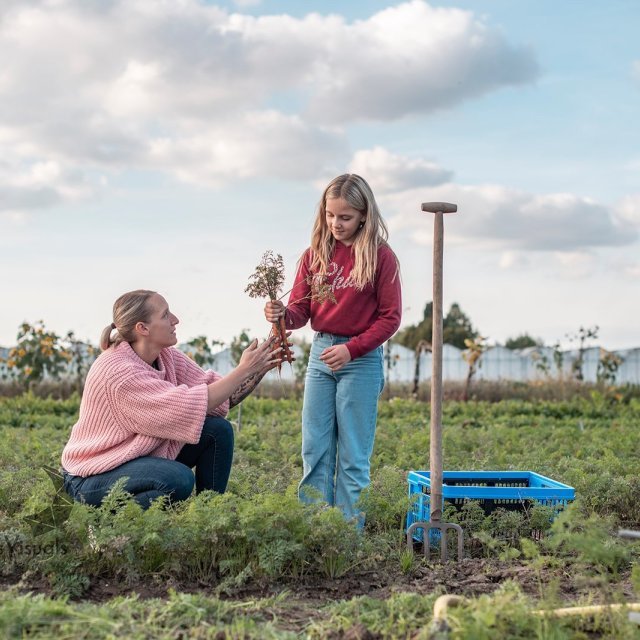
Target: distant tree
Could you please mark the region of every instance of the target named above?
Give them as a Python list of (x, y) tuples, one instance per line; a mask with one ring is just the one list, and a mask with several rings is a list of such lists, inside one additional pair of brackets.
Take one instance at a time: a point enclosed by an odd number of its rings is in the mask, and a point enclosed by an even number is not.
[(572, 372), (576, 380), (580, 382), (584, 380), (583, 366), (584, 362), (584, 355), (587, 348), (587, 342), (598, 338), (599, 327), (596, 325), (592, 327), (585, 327), (581, 326), (576, 334), (567, 334), (568, 339), (572, 342), (578, 342), (578, 357), (572, 362), (571, 366)]
[(543, 340), (534, 338), (526, 333), (524, 333), (512, 338), (508, 338), (505, 343), (505, 347), (513, 350), (518, 349), (522, 349), (532, 347), (539, 347), (543, 346)]
[(422, 321), (415, 325), (411, 325), (404, 328), (395, 336), (394, 340), (400, 344), (415, 351), (418, 344), (422, 341), (430, 343), (432, 336), (432, 321), (433, 307), (432, 302), (428, 302), (424, 309)]
[(554, 363), (556, 368), (557, 376), (559, 379), (563, 379), (564, 359), (564, 353), (562, 350), (561, 343), (557, 340), (552, 346)]
[(615, 384), (618, 370), (620, 366), (624, 361), (622, 357), (614, 353), (601, 348), (597, 372), (597, 381), (606, 384)]
[(463, 353), (463, 359), (467, 362), (468, 368), (463, 394), (463, 401), (468, 402), (472, 379), (480, 365), (480, 359), (483, 353), (486, 349), (486, 338), (482, 337), (479, 337), (475, 339), (465, 339), (465, 345), (466, 349)]
[(75, 378), (75, 382), (78, 392), (81, 392), (83, 383), (92, 364), (100, 353), (100, 348), (88, 342), (77, 340), (73, 331), (69, 331), (66, 336), (66, 341), (68, 345), (67, 352), (71, 354), (69, 365), (70, 374)]
[(385, 375), (386, 385), (385, 384), (387, 398), (391, 398), (391, 386), (390, 381), (392, 369), (396, 366), (400, 358), (399, 354), (392, 354), (394, 341), (393, 339), (389, 339), (384, 345), (383, 351), (384, 353)]
[(25, 383), (29, 384), (41, 381), (47, 374), (53, 379), (58, 379), (61, 373), (65, 371), (72, 356), (71, 352), (65, 346), (62, 338), (53, 332), (47, 330), (43, 322), (39, 321), (32, 325), (26, 322), (22, 324), (17, 336), (17, 346), (10, 350), (7, 362), (8, 369), (17, 371), (20, 377)]
[(450, 308), (448, 313), (443, 320), (443, 343), (455, 346), (461, 349), (465, 349), (467, 340), (473, 341), (480, 335), (473, 328), (470, 320), (457, 303), (453, 303)]
[(301, 353), (300, 357), (296, 358), (293, 363), (293, 368), (296, 384), (302, 386), (304, 382), (308, 365), (312, 344), (303, 338), (303, 339), (293, 341), (301, 348)]
[[(244, 350), (251, 344), (252, 340), (248, 333), (248, 329), (242, 329), (240, 334), (233, 337), (230, 343), (230, 358), (233, 366), (237, 366)], [(241, 429), (242, 421), (242, 402), (240, 402), (237, 407), (237, 419), (236, 423), (239, 431)]]
[(560, 342), (556, 341), (553, 345), (550, 346), (551, 352), (551, 359), (540, 344), (531, 354), (531, 358), (537, 370), (541, 372), (548, 378), (552, 378), (552, 364), (555, 366), (557, 379), (562, 380), (563, 376), (564, 356)]
[(420, 364), (421, 354), (424, 352), (432, 352), (432, 345), (425, 340), (421, 340), (417, 345), (415, 349), (415, 354), (414, 376), (412, 392), (413, 396), (417, 397), (419, 387), (420, 373)]
[[(453, 303), (443, 319), (443, 342), (457, 347), (461, 349), (465, 349), (465, 339), (475, 340), (479, 334), (473, 327), (469, 318), (457, 303)], [(395, 341), (415, 351), (421, 341), (432, 344), (433, 302), (427, 302), (423, 314), (423, 319), (420, 323), (405, 328), (396, 336)]]
[(239, 335), (233, 337), (230, 344), (231, 360), (234, 366), (237, 366), (244, 350), (251, 344), (252, 338), (247, 334), (248, 329), (243, 329)]
[(188, 341), (187, 344), (188, 349), (185, 351), (186, 355), (196, 362), (201, 367), (208, 367), (213, 365), (214, 357), (212, 347), (223, 346), (222, 342), (214, 339), (209, 341), (207, 337), (203, 335), (194, 338)]

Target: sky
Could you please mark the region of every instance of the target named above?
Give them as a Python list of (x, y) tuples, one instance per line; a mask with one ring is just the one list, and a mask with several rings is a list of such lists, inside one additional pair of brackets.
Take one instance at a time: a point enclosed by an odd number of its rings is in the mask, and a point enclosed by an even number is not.
[(269, 333), (260, 302), (245, 295), (248, 278), (266, 249), (283, 255), (290, 284), (299, 256), (308, 244), (318, 201), (329, 179), (346, 172), (359, 173), (370, 183), (390, 231), (390, 244), (400, 259), (403, 284), (403, 327), (418, 322), (432, 294), (432, 215), (420, 212), (422, 201), (456, 202), (459, 213), (445, 216), (444, 307), (457, 302), (491, 345), (526, 332), (548, 344), (568, 345), (581, 326), (599, 326), (599, 344), (610, 350), (640, 347), (640, 90), (639, 3), (635, 0), (444, 0), (440, 2), (235, 0), (1, 0), (0, 5), (0, 310), (0, 346), (13, 345), (20, 323), (42, 320), (49, 329), (96, 343), (117, 297), (125, 291), (144, 287), (162, 293), (180, 320), (180, 341), (201, 335), (227, 343), (243, 330), (260, 337)]

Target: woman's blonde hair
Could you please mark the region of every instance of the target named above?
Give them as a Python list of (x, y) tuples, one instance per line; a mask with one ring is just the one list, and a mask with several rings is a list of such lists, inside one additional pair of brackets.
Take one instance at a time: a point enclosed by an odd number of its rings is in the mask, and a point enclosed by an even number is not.
[(369, 184), (360, 176), (355, 174), (343, 174), (333, 179), (326, 188), (319, 203), (311, 238), (312, 257), (310, 266), (312, 273), (327, 273), (329, 263), (335, 248), (335, 240), (326, 222), (326, 199), (342, 198), (354, 209), (365, 215), (352, 246), (355, 256), (351, 277), (357, 290), (361, 290), (368, 284), (373, 284), (376, 272), (378, 248), (382, 245), (387, 245), (388, 231), (380, 212)]
[[(148, 302), (150, 297), (157, 293), (154, 291), (141, 289), (125, 293), (116, 300), (113, 306), (113, 322), (104, 329), (101, 335), (100, 346), (103, 351), (124, 341), (131, 343), (135, 342), (135, 327), (138, 322), (149, 322), (153, 311)], [(115, 336), (111, 335), (115, 329)]]

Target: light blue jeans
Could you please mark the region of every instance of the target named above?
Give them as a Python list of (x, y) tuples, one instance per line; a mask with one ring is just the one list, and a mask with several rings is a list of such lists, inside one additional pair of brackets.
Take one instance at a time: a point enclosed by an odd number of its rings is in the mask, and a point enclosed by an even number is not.
[(370, 483), (370, 459), (373, 449), (376, 426), (378, 399), (384, 385), (382, 346), (348, 363), (338, 371), (332, 372), (319, 358), (323, 350), (333, 345), (346, 343), (350, 338), (326, 333), (316, 333), (312, 345), (305, 383), (302, 423), (302, 442), (303, 476), (299, 486), (300, 499), (306, 502), (322, 499), (330, 505), (339, 507), (348, 519), (355, 518), (360, 527), (364, 524), (364, 515), (355, 507), (361, 492)]

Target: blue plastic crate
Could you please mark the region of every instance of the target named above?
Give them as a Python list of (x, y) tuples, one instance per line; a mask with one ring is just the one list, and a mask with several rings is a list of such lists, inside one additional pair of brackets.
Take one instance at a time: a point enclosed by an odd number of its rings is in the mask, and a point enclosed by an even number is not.
[[(479, 502), (487, 516), (498, 508), (510, 510), (523, 510), (533, 503), (541, 504), (552, 508), (555, 516), (576, 496), (574, 488), (531, 471), (443, 471), (443, 502), (461, 507), (467, 499)], [(411, 505), (407, 518), (407, 528), (413, 523), (419, 521), (428, 521), (430, 517), (430, 500), (431, 484), (429, 471), (411, 471), (408, 476), (409, 494)], [(416, 540), (422, 540), (423, 533), (420, 528), (414, 535)]]

